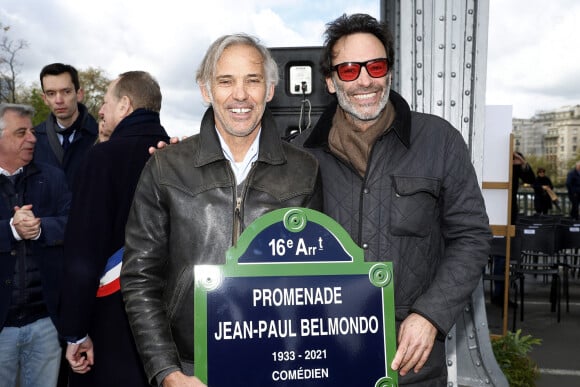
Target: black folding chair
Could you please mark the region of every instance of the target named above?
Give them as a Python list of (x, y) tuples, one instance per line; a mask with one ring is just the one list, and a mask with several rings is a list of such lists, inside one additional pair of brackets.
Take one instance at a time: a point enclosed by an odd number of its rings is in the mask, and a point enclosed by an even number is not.
[(569, 292), (569, 282), (570, 272), (577, 274), (580, 269), (580, 222), (572, 219), (563, 219), (557, 229), (557, 247), (560, 264), (564, 269), (563, 284), (564, 294), (566, 301), (566, 312), (569, 312), (569, 301), (570, 297)]
[[(505, 283), (505, 268), (501, 274), (494, 274), (494, 256), (505, 256), (506, 252), (506, 237), (493, 237), (490, 243), (489, 262), (487, 270), (483, 276), (483, 281), (489, 281), (490, 299), (493, 297), (493, 289), (496, 281), (503, 282)], [(510, 269), (509, 286), (514, 292), (515, 307), (513, 308), (512, 327), (512, 331), (516, 331), (516, 318), (517, 314), (519, 289), (518, 284), (520, 274), (516, 273), (514, 270)], [(514, 246), (512, 238), (511, 249), (512, 260), (514, 254), (519, 254), (519, 246)], [(503, 315), (503, 307), (502, 309), (502, 317)]]
[(517, 222), (518, 225), (551, 225), (549, 224), (555, 225), (560, 223), (562, 216), (560, 215), (533, 214), (535, 215), (523, 215), (518, 217)]
[(556, 246), (556, 224), (542, 224), (526, 225), (518, 224), (516, 227), (515, 243), (519, 246), (520, 254), (514, 254), (513, 261), (513, 270), (517, 274), (520, 286), (520, 320), (523, 321), (524, 317), (525, 285), (525, 281), (526, 275), (543, 276), (545, 280), (551, 278), (550, 300), (552, 312), (557, 311), (557, 321), (560, 322), (561, 314), (561, 292), (560, 285), (561, 281)]

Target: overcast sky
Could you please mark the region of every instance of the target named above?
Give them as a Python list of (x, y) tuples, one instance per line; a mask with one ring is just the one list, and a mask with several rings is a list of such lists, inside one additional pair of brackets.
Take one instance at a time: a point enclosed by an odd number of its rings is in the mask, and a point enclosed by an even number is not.
[[(209, 44), (216, 38), (226, 33), (245, 32), (258, 36), (268, 47), (307, 46), (321, 46), (325, 23), (344, 13), (363, 12), (379, 17), (380, 0), (213, 0), (200, 3), (181, 0), (100, 0), (95, 2), (72, 0), (4, 0), (0, 6), (0, 22), (11, 27), (10, 38), (27, 40), (30, 47), (19, 54), (20, 78), (28, 85), (37, 81), (39, 71), (46, 64), (54, 62), (70, 63), (79, 69), (94, 67), (102, 68), (110, 79), (127, 70), (147, 70), (157, 78), (163, 91), (162, 122), (171, 135), (196, 133), (204, 107), (194, 77), (195, 70)], [(580, 23), (580, 3), (575, 0), (491, 0), (490, 7), (486, 104), (512, 105), (514, 117), (529, 118), (537, 111), (580, 103), (580, 50), (575, 43)]]

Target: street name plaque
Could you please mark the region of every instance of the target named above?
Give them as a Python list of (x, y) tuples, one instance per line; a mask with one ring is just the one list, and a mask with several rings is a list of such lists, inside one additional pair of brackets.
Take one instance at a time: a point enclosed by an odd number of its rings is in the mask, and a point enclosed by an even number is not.
[(271, 212), (259, 218), (246, 229), (235, 246), (226, 251), (226, 265), (197, 265), (195, 269), (195, 374), (210, 387), (228, 387), (235, 385), (258, 387), (314, 386), (321, 387), (355, 386), (360, 387), (397, 387), (397, 374), (390, 367), (396, 348), (392, 263), (388, 262), (365, 262), (363, 252), (337, 222), (320, 212), (303, 208), (286, 208)]

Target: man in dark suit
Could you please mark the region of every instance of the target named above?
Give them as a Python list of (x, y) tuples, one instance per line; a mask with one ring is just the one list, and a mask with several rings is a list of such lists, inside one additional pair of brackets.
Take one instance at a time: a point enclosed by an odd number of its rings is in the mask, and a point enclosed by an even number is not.
[[(96, 141), (98, 132), (98, 127), (94, 118), (89, 114), (87, 109), (81, 102), (84, 97), (84, 92), (81, 87), (78, 72), (73, 66), (61, 63), (52, 63), (43, 67), (39, 75), (42, 92), (42, 99), (50, 110), (49, 117), (35, 128), (37, 140), (34, 157), (35, 161), (50, 164), (63, 170), (66, 176), (68, 187), (71, 188), (77, 170), (83, 157)], [(67, 387), (68, 383), (66, 376), (68, 368), (63, 355), (58, 385), (60, 387)]]
[(91, 148), (80, 166), (73, 189), (73, 198), (65, 240), (65, 278), (63, 282), (61, 316), (62, 323), (60, 333), (68, 342), (66, 356), (75, 374), (70, 375), (69, 386), (89, 387), (94, 386), (149, 386), (136, 350), (119, 289), (119, 276), (123, 246), (125, 239), (125, 225), (139, 176), (149, 156), (148, 148), (168, 139), (159, 117), (162, 97), (158, 82), (149, 74), (142, 71), (130, 71), (122, 74), (109, 85), (99, 114), (106, 129), (112, 131), (110, 139)]
[(61, 356), (61, 351), (56, 328), (58, 289), (62, 267), (64, 231), (70, 204), (70, 195), (64, 173), (59, 169), (49, 165), (32, 162), (36, 141), (32, 119), (35, 110), (28, 105), (0, 104), (0, 229), (0, 329), (0, 380), (3, 386), (56, 386)]
[(98, 126), (94, 118), (89, 114), (87, 109), (81, 102), (84, 96), (83, 90), (80, 86), (78, 72), (73, 66), (60, 63), (54, 63), (46, 66), (41, 70), (40, 81), (43, 92), (42, 97), (51, 112), (47, 119), (36, 127), (37, 143), (35, 153), (35, 160), (57, 166), (65, 171), (69, 185), (72, 186), (73, 179), (83, 157), (96, 141), (98, 134)]

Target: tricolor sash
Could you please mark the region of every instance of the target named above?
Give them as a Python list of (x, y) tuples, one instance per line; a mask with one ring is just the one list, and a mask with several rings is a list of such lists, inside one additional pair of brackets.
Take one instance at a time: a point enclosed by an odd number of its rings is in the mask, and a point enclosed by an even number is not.
[(99, 282), (99, 287), (96, 296), (99, 297), (104, 297), (112, 294), (120, 290), (120, 273), (122, 264), (122, 260), (124, 249), (124, 247), (122, 247), (113, 254), (108, 260), (106, 266), (102, 275)]

